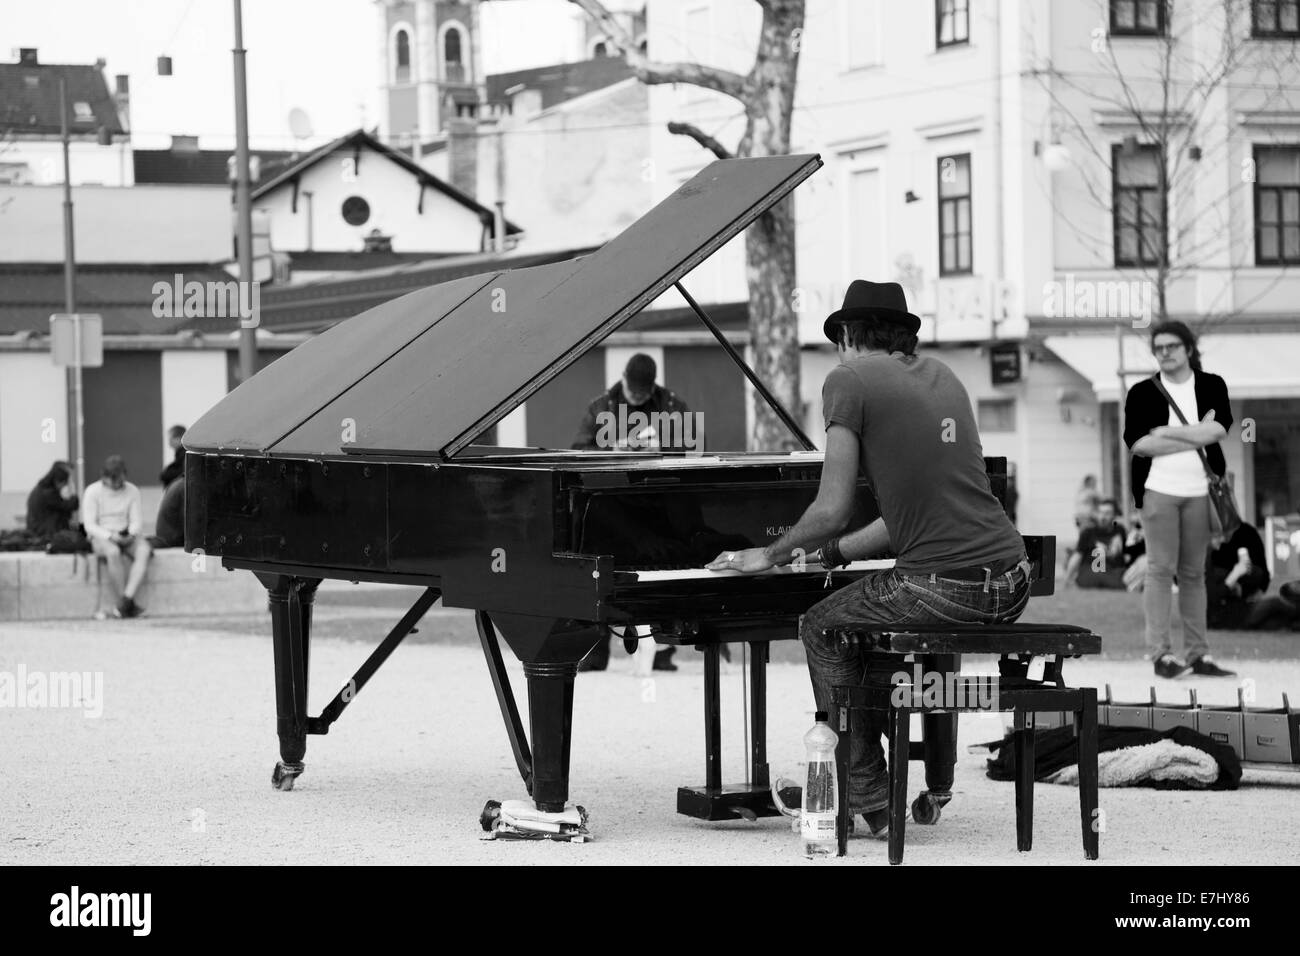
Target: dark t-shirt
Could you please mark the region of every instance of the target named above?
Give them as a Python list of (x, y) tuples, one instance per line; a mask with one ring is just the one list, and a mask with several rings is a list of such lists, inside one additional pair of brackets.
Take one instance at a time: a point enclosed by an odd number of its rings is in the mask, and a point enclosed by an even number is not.
[(1127, 530), (1121, 522), (1115, 521), (1109, 530), (1096, 525), (1089, 525), (1081, 530), (1076, 550), (1085, 560), (1094, 556), (1098, 543), (1104, 548), (1107, 565), (1116, 565), (1124, 563)]
[(858, 433), (861, 447), (860, 469), (873, 490), (901, 573), (925, 573), (1005, 562), (1024, 556), (1024, 543), (991, 490), (970, 397), (951, 369), (929, 356), (902, 357), (897, 353), (854, 358), (830, 372), (823, 387), (823, 409), (826, 425), (840, 424)]
[(184, 517), (185, 481), (182, 477), (167, 487), (161, 500), (155, 526), (155, 534), (149, 538), (151, 544), (156, 548), (180, 547), (184, 545)]

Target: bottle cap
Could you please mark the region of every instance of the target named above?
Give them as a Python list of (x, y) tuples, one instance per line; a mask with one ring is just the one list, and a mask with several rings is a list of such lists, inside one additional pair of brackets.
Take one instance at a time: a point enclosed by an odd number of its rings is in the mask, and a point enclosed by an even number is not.
[(828, 712), (826, 711), (819, 710), (815, 712), (815, 722), (827, 722), (829, 718)]

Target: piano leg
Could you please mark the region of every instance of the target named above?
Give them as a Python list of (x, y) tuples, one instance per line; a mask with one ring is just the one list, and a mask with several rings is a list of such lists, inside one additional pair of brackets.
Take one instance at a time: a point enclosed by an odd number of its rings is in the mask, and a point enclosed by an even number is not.
[(562, 812), (568, 802), (574, 685), (578, 661), (561, 663), (523, 662), (528, 686), (533, 765), (532, 796), (537, 809), (546, 812)]
[(528, 688), (532, 778), (531, 793), (535, 806), (543, 812), (562, 812), (569, 801), (569, 782), (574, 686), (578, 664), (604, 634), (603, 629), (586, 623), (503, 613), (491, 616), (509, 646), (522, 661)]
[(274, 666), (276, 687), (277, 728), (280, 744), (280, 760), (273, 771), (272, 784), (276, 790), (292, 791), (296, 778), (303, 772), (307, 730), (307, 696), (311, 609), (320, 579), (303, 578), (287, 575), (258, 573), (257, 577), (267, 587), (272, 621)]
[[(922, 715), (924, 764), (925, 768), (926, 790), (921, 792), (913, 802), (912, 813), (914, 821), (921, 824), (934, 824), (938, 822), (942, 808), (951, 800), (957, 751), (958, 714), (941, 714)], [(923, 667), (927, 672), (956, 673), (960, 668), (960, 655), (936, 654), (922, 657)]]

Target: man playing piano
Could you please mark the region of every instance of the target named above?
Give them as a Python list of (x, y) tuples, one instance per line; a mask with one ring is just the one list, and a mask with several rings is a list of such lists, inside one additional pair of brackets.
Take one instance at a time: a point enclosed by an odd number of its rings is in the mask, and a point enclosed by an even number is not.
[[(1028, 603), (1030, 567), (1021, 538), (990, 489), (970, 398), (955, 374), (935, 357), (916, 355), (920, 320), (909, 311), (900, 285), (854, 280), (840, 310), (827, 317), (823, 331), (838, 348), (840, 364), (828, 374), (822, 391), (826, 436), (825, 459), (816, 498), (793, 528), (767, 547), (721, 553), (707, 568), (758, 574), (808, 555), (830, 567), (891, 552), (897, 556), (893, 569), (872, 571), (813, 606), (802, 618), (800, 628), (818, 710), (829, 710), (833, 686), (864, 683), (869, 671), (885, 678), (897, 668), (897, 659), (828, 640), (823, 631), (838, 624), (996, 623), (1014, 621)], [(886, 728), (885, 713), (872, 712), (854, 723), (847, 799), (852, 813), (863, 813), (874, 836), (887, 828), (888, 778), (881, 738)], [(859, 473), (873, 489), (881, 517), (863, 527), (845, 530), (853, 511)]]

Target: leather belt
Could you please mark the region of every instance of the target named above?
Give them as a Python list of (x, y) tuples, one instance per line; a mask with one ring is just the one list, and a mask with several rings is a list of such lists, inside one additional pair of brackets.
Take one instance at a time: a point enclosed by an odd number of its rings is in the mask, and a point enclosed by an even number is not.
[[(1027, 558), (1022, 557), (993, 565), (985, 566), (972, 566), (933, 572), (933, 576), (946, 579), (979, 582), (984, 582), (989, 578), (995, 578), (1017, 569)], [(930, 576), (928, 573), (919, 576)]]

